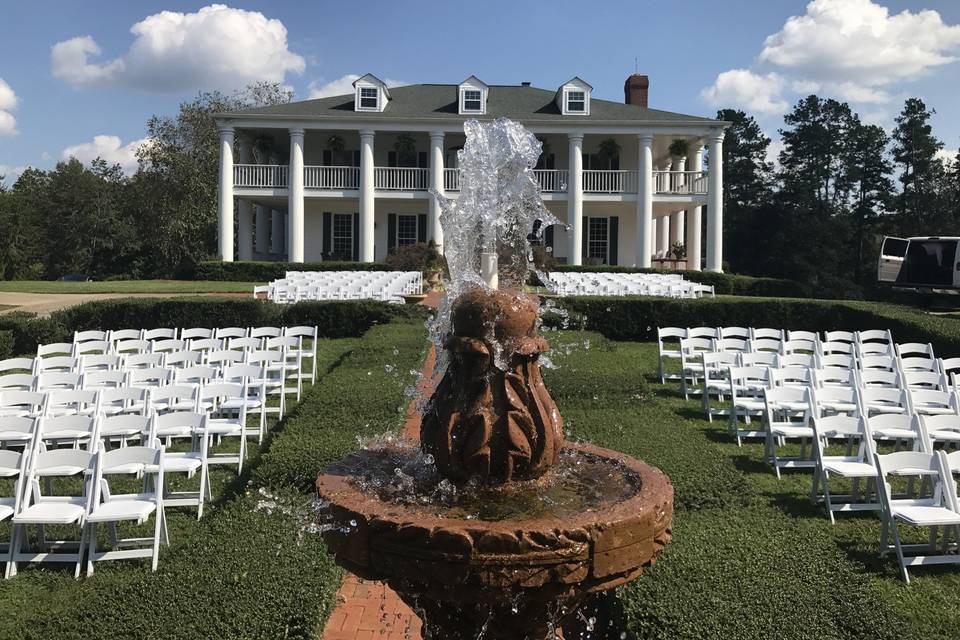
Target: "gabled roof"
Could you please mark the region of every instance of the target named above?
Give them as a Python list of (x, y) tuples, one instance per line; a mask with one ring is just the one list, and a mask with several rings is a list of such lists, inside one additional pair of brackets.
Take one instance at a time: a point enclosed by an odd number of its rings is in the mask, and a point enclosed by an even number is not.
[(588, 83), (584, 80), (578, 76), (574, 76), (574, 77), (560, 85), (560, 88), (567, 85), (578, 83), (584, 86), (588, 89), (592, 91), (594, 87)]
[[(460, 114), (455, 90), (458, 85), (448, 84), (420, 84), (392, 88), (390, 108), (384, 112), (359, 112), (354, 109), (354, 94), (301, 101), (218, 114), (219, 118), (258, 117), (286, 119), (359, 120), (432, 120), (463, 121), (477, 117), (473, 115)], [(504, 85), (490, 85), (484, 119), (507, 117), (520, 121), (558, 124), (575, 120), (570, 116), (563, 116), (555, 100), (555, 91), (528, 86)], [(594, 98), (591, 101), (590, 115), (575, 116), (576, 123), (649, 123), (721, 125), (725, 124), (713, 118), (687, 115)]]
[(370, 73), (368, 73), (363, 76), (355, 80), (352, 84), (355, 88), (357, 84), (366, 81), (378, 85), (383, 92), (385, 97), (389, 100), (391, 98), (388, 86), (376, 76)]
[(484, 89), (488, 89), (489, 87), (488, 85), (474, 75), (471, 75), (460, 83), (459, 83), (458, 87), (463, 85), (469, 82), (470, 83), (480, 87)]

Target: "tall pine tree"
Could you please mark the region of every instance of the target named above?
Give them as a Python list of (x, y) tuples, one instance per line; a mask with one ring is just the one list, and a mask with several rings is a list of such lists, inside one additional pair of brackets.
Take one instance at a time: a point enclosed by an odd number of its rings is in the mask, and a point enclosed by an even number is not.
[(933, 135), (930, 119), (934, 112), (920, 98), (911, 98), (906, 101), (902, 111), (896, 119), (896, 126), (893, 132), (894, 147), (892, 151), (894, 160), (900, 171), (899, 180), (901, 188), (897, 206), (899, 231), (904, 235), (935, 235), (944, 232), (937, 228), (938, 209), (937, 186), (943, 175), (943, 164), (936, 156), (944, 144)]

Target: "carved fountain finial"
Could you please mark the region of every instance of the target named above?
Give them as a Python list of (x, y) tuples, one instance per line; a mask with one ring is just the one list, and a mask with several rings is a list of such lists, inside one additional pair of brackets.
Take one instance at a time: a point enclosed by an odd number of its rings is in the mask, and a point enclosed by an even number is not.
[(441, 474), (456, 481), (476, 477), (494, 483), (537, 478), (555, 462), (564, 443), (562, 419), (542, 379), (538, 358), (548, 347), (546, 340), (537, 334), (538, 300), (536, 296), (513, 290), (489, 290), (478, 287), (467, 291), (454, 302), (451, 312), (452, 330), (444, 345), (449, 353), (449, 365), (431, 399), (421, 424), (421, 449), (433, 456)]

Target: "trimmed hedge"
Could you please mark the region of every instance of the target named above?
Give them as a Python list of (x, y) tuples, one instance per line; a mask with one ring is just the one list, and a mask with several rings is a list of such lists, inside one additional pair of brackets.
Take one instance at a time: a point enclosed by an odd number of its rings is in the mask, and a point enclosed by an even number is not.
[(0, 360), (11, 357), (14, 352), (14, 339), (13, 332), (8, 330), (0, 330)]
[(189, 279), (196, 280), (245, 281), (266, 282), (283, 278), (286, 271), (393, 271), (391, 267), (384, 263), (368, 263), (348, 261), (333, 261), (298, 263), (284, 262), (237, 261), (233, 262), (205, 261), (196, 265)]
[(717, 294), (752, 296), (774, 296), (807, 298), (813, 296), (803, 283), (790, 280), (703, 271), (699, 272), (618, 266), (590, 266), (558, 265), (552, 269), (559, 272), (620, 273), (658, 273), (681, 274), (688, 280), (714, 286)]
[[(557, 304), (570, 312), (570, 325), (597, 331), (614, 340), (639, 341), (655, 341), (657, 327), (729, 326), (766, 327), (814, 331), (837, 330), (890, 329), (897, 342), (931, 342), (937, 352), (947, 355), (960, 355), (960, 319), (927, 313), (900, 306), (873, 302), (731, 297), (684, 300), (649, 297), (582, 297), (557, 299)], [(562, 319), (550, 315), (545, 321), (548, 326), (559, 326)]]
[(395, 319), (423, 320), (429, 315), (429, 309), (418, 305), (398, 305), (372, 301), (312, 301), (289, 305), (278, 305), (250, 298), (240, 299), (209, 297), (179, 297), (175, 298), (127, 298), (89, 302), (56, 312), (45, 318), (26, 313), (13, 313), (0, 316), (0, 331), (12, 334), (12, 354), (34, 354), (37, 344), (72, 340), (73, 331), (97, 329), (110, 330), (127, 328), (261, 326), (318, 326), (321, 338), (358, 337), (373, 326), (388, 323)]

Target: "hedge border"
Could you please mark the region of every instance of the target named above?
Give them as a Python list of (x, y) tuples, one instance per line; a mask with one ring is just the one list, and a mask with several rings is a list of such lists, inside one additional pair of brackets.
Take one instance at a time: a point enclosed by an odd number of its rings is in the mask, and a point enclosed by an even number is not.
[(231, 262), (213, 261), (203, 261), (196, 265), (188, 278), (193, 280), (240, 281), (266, 282), (283, 278), (287, 271), (394, 271), (392, 267), (385, 263), (375, 262), (333, 261), (296, 263), (290, 262), (238, 261)]

